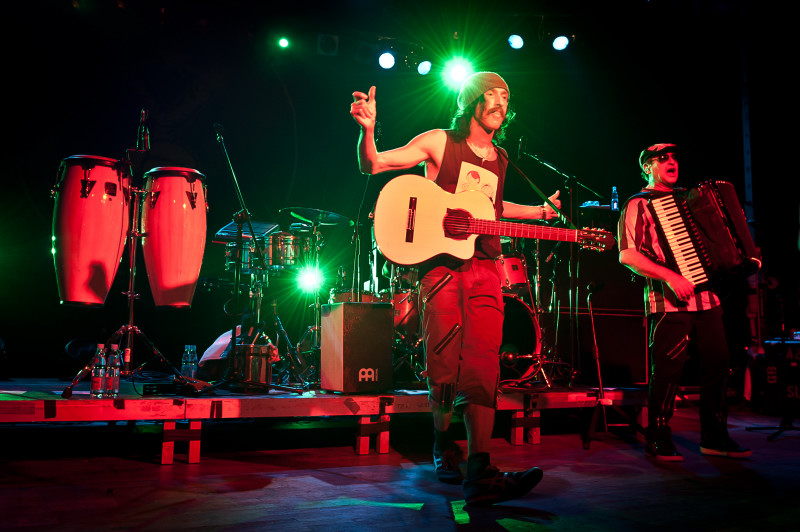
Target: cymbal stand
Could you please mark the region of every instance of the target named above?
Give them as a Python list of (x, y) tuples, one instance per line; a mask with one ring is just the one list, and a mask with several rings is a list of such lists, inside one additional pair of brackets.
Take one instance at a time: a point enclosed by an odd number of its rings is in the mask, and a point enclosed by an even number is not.
[[(320, 349), (321, 335), (321, 304), (320, 285), (318, 278), (314, 284), (314, 325), (308, 327), (297, 346), (299, 356), (318, 353)], [(314, 250), (313, 261), (315, 276), (320, 272), (320, 252), (323, 245), (323, 236), (320, 230), (321, 223), (318, 221), (312, 221), (312, 232), (314, 243)], [(311, 345), (307, 351), (301, 352), (300, 347), (304, 339), (311, 334)]]

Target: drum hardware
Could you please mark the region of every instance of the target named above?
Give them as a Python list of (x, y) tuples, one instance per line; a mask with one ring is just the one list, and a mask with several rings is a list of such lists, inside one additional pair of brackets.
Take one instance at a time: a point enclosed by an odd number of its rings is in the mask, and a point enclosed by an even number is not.
[[(324, 239), (320, 226), (354, 225), (351, 220), (341, 215), (328, 211), (313, 208), (297, 207), (280, 208), (280, 214), (287, 214), (305, 223), (304, 232), (311, 231), (310, 242), (314, 244), (311, 259), (304, 262), (312, 264), (316, 270), (320, 271), (320, 258), (321, 250), (324, 246)], [(308, 327), (298, 343), (298, 353), (301, 357), (310, 355), (314, 357), (319, 354), (321, 334), (321, 297), (319, 284), (314, 288), (314, 325)], [(301, 345), (307, 348), (301, 350)]]
[[(425, 368), (423, 338), (416, 336), (407, 336), (396, 330), (394, 334), (393, 350), (392, 354), (393, 362), (393, 376), (395, 382), (419, 382), (424, 380), (423, 373)], [(409, 376), (409, 372), (414, 381), (403, 380)]]
[[(556, 224), (560, 223), (571, 229), (577, 229), (571, 220), (578, 216), (577, 199), (577, 191), (584, 191), (596, 198), (602, 199), (602, 195), (578, 180), (576, 176), (567, 174), (552, 163), (535, 154), (520, 149), (518, 155), (519, 160), (523, 156), (534, 160), (563, 179), (563, 188), (566, 193), (566, 202), (566, 215), (554, 205), (551, 201), (521, 169), (519, 165), (507, 159), (508, 164), (516, 170), (530, 186), (558, 215)], [(575, 366), (577, 347), (579, 342), (578, 327), (578, 289), (577, 284), (579, 275), (578, 268), (578, 255), (575, 246), (569, 246), (569, 258), (568, 263), (569, 271), (570, 317), (569, 315), (570, 363)], [(549, 258), (544, 262), (549, 262)]]
[[(273, 389), (302, 393), (301, 389), (273, 384), (269, 382), (262, 383), (244, 380), (244, 374), (238, 362), (251, 349), (255, 349), (257, 339), (265, 335), (261, 318), (261, 284), (256, 285), (258, 297), (254, 298), (250, 297), (248, 302), (243, 305), (242, 288), (242, 274), (245, 226), (250, 236), (249, 242), (253, 245), (255, 264), (266, 272), (268, 268), (264, 247), (257, 237), (253, 238), (256, 233), (224, 141), (224, 131), (222, 125), (214, 123), (217, 140), (220, 145), (228, 167), (240, 208), (232, 217), (232, 222), (236, 226), (235, 234), (234, 285), (233, 296), (225, 305), (226, 312), (238, 317), (244, 332), (244, 309), (249, 307), (253, 320), (253, 335), (242, 335), (241, 341), (237, 335), (238, 324), (232, 326), (230, 345), (234, 355), (227, 357), (227, 367), (221, 379), (200, 393), (211, 391), (223, 386), (244, 387), (244, 392)], [(245, 343), (246, 338), (250, 343)]]

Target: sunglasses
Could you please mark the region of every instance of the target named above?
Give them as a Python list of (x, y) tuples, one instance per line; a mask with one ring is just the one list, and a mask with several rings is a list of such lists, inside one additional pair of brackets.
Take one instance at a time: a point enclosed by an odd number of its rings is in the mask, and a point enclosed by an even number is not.
[(669, 152), (668, 153), (664, 153), (657, 156), (658, 157), (654, 157), (659, 163), (663, 163), (667, 161), (672, 155), (673, 160), (677, 162), (678, 162), (678, 153)]

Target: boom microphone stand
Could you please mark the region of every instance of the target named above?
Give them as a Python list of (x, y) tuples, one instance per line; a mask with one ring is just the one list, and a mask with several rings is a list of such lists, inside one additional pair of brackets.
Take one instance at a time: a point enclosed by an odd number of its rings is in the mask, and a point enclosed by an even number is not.
[[(573, 230), (578, 228), (569, 220), (574, 219), (577, 212), (576, 199), (577, 201), (576, 187), (580, 187), (598, 198), (603, 198), (600, 194), (579, 181), (575, 177), (564, 172), (554, 165), (535, 154), (525, 151), (525, 138), (521, 136), (518, 158), (523, 155), (532, 159), (549, 170), (555, 173), (563, 178), (563, 186), (568, 196), (568, 217), (563, 216), (544, 195), (519, 168), (515, 163), (509, 162), (531, 185), (559, 215), (559, 220)], [(578, 292), (577, 287), (578, 267), (577, 252), (574, 246), (570, 246), (568, 266), (570, 282), (569, 290), (570, 330), (570, 349), (571, 361), (574, 368), (576, 352), (578, 315)]]
[[(240, 207), (239, 211), (235, 213), (232, 218), (237, 227), (236, 242), (236, 254), (234, 266), (234, 292), (231, 313), (242, 318), (244, 311), (241, 294), (242, 259), (244, 242), (243, 234), (246, 223), (255, 249), (256, 258), (260, 263), (265, 272), (267, 267), (264, 251), (256, 236), (248, 210), (224, 141), (224, 128), (216, 122), (213, 126), (216, 133), (216, 139), (220, 145), (227, 164)], [(228, 364), (222, 379), (202, 391), (212, 391), (223, 386), (239, 382), (241, 378), (239, 367), (236, 359), (238, 354), (238, 324), (234, 323), (231, 332), (230, 348), (228, 354)], [(294, 388), (270, 384), (248, 382), (248, 387), (262, 387), (268, 389), (274, 388), (285, 391), (303, 392)], [(254, 313), (260, 319), (260, 308)], [(260, 321), (255, 326), (260, 327)], [(256, 339), (260, 334), (256, 333)]]

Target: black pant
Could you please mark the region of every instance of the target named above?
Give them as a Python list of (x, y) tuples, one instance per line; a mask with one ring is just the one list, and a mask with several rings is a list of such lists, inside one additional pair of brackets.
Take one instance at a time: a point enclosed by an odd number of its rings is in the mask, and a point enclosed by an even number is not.
[(649, 315), (651, 359), (651, 378), (648, 405), (648, 420), (650, 427), (666, 426), (673, 413), (675, 397), (688, 354), (689, 339), (695, 342), (699, 353), (701, 370), (700, 399), (701, 441), (713, 441), (727, 436), (727, 418), (725, 402), (730, 357), (722, 317), (722, 310), (719, 306), (709, 310), (693, 312), (672, 312)]

